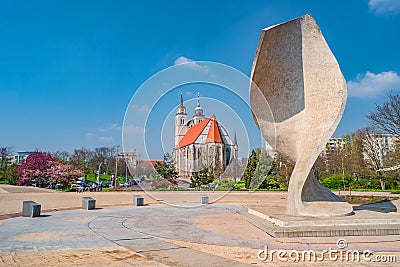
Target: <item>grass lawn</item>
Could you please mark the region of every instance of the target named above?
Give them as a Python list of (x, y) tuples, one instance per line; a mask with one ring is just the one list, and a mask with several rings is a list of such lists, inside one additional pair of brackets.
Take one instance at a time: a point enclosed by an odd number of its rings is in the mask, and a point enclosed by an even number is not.
[[(93, 182), (97, 182), (97, 174), (87, 174), (86, 177), (86, 183)], [(100, 182), (111, 182), (111, 175), (100, 174)], [(125, 181), (125, 177), (119, 176), (118, 177), (118, 181)], [(128, 179), (130, 179), (129, 177)]]

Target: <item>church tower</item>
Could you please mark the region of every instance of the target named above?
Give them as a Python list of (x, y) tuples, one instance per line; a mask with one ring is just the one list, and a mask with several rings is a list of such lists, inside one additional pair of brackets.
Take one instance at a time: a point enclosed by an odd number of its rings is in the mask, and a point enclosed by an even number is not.
[(187, 125), (186, 127), (187, 121), (187, 115), (185, 106), (183, 104), (183, 97), (181, 92), (180, 99), (180, 104), (177, 109), (177, 112), (175, 116), (175, 147), (177, 147), (180, 141), (186, 133), (187, 131)]
[(200, 99), (199, 101), (200, 95), (200, 93), (197, 94), (198, 99), (197, 101), (197, 105), (195, 109), (193, 119), (194, 125), (195, 125), (204, 120), (203, 110), (200, 105)]
[(234, 158), (237, 162), (238, 158), (238, 145), (237, 141), (236, 132), (234, 135), (233, 146), (234, 144), (233, 149), (233, 160)]

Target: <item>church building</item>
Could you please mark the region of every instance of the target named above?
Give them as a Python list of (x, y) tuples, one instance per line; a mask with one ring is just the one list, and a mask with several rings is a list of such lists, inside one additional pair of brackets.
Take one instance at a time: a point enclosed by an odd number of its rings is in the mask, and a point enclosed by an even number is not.
[(238, 148), (236, 134), (232, 142), (225, 128), (217, 120), (215, 115), (206, 118), (200, 105), (199, 93), (198, 96), (197, 105), (194, 111), (193, 118), (189, 120), (183, 101), (182, 93), (180, 99), (180, 103), (175, 116), (175, 145), (173, 153), (173, 157), (176, 168), (179, 173), (180, 178), (188, 180), (193, 173), (205, 167), (214, 173), (214, 177), (217, 178), (233, 160), (237, 160), (238, 156)]

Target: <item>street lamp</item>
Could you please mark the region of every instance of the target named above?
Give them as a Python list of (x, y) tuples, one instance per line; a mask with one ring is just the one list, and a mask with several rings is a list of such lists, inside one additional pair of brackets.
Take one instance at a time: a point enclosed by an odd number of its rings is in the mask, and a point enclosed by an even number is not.
[(279, 162), (279, 167), (280, 169), (283, 165), (285, 168), (285, 176), (286, 184), (288, 187), (288, 181), (287, 172), (287, 168), (286, 164), (285, 164), (281, 162)]
[(344, 163), (344, 156), (346, 156), (346, 154), (343, 156), (342, 154), (342, 173), (343, 187), (345, 192), (346, 187), (345, 184), (345, 178)]
[(99, 185), (100, 181), (100, 170), (103, 163), (106, 164), (103, 162), (101, 162), (98, 167), (97, 175), (98, 173), (97, 178), (97, 185)]
[(116, 190), (117, 182), (117, 176), (118, 160), (118, 148), (121, 146), (117, 145), (116, 148), (116, 152), (115, 163), (116, 161), (115, 168), (115, 174), (114, 187)]

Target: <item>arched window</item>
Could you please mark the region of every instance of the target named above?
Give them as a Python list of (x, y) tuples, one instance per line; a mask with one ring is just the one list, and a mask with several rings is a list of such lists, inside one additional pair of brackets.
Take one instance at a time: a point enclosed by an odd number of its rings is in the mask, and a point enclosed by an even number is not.
[(181, 117), (180, 120), (180, 124), (183, 124), (181, 125), (185, 124), (185, 120), (184, 117)]

